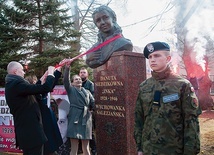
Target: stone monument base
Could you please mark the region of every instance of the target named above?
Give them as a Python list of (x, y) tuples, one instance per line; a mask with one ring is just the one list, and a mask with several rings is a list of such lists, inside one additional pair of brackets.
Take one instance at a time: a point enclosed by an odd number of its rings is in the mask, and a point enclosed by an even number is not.
[(98, 155), (132, 155), (137, 154), (135, 142), (133, 137), (134, 129), (134, 114), (135, 104), (138, 93), (139, 84), (146, 79), (146, 63), (143, 54), (126, 51), (118, 51), (113, 54), (107, 63), (95, 69), (93, 73), (95, 88), (95, 102), (96, 106), (95, 115), (96, 130), (97, 152)]

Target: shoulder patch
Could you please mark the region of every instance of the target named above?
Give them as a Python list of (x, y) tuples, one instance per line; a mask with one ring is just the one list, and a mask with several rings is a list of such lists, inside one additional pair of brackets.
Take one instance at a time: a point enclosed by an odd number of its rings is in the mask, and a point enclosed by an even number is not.
[(195, 98), (193, 98), (192, 105), (194, 108), (198, 108), (199, 104), (197, 99)]

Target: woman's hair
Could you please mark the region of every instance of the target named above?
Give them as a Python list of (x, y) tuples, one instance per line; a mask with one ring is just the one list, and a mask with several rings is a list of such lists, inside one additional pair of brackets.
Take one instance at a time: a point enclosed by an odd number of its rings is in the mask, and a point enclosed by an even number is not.
[(71, 79), (71, 83), (73, 83), (74, 79), (76, 76), (79, 77), (81, 77), (77, 74), (76, 74), (72, 76)]
[(115, 23), (117, 22), (117, 20), (115, 12), (110, 8), (107, 6), (103, 5), (99, 7), (95, 9), (95, 10), (92, 15), (93, 21), (94, 19), (95, 14), (101, 12), (105, 10), (106, 11), (107, 11)]
[[(25, 76), (25, 80), (26, 80), (31, 84), (35, 84), (35, 81), (37, 81), (37, 77), (34, 75), (30, 75), (26, 77)], [(36, 99), (35, 95), (29, 95), (28, 97), (30, 101), (31, 99), (31, 102), (35, 102), (38, 103)]]
[(30, 75), (24, 78), (31, 84), (35, 84), (34, 81), (37, 81), (37, 77), (34, 75)]

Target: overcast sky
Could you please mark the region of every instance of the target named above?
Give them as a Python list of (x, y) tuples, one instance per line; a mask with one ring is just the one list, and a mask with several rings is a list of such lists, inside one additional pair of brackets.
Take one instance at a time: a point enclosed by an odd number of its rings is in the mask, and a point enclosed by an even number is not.
[[(173, 6), (169, 5), (170, 0), (151, 0), (147, 1), (143, 0), (128, 0), (128, 2), (126, 6), (118, 9), (118, 6), (112, 6), (112, 9), (116, 12), (118, 23), (122, 28), (124, 36), (132, 41), (135, 46), (144, 47), (148, 42), (160, 40), (161, 41), (166, 41), (170, 37), (170, 33), (169, 32), (173, 30), (170, 28), (173, 28), (172, 23), (174, 20), (174, 14), (173, 9), (172, 9), (166, 13), (163, 14), (160, 21), (158, 20), (161, 16), (156, 16), (162, 14), (165, 9), (168, 10)], [(151, 30), (153, 26), (154, 28), (155, 29)], [(154, 25), (157, 23), (156, 27)], [(150, 18), (153, 17), (155, 18)]]

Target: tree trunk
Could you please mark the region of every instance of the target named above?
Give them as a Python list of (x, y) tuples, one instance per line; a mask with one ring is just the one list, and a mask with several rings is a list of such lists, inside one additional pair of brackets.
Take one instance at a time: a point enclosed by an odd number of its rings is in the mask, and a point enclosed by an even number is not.
[(213, 100), (210, 94), (210, 90), (212, 83), (212, 82), (208, 76), (209, 75), (206, 75), (204, 76), (200, 79), (199, 80), (199, 88), (198, 97), (200, 105), (203, 111), (204, 110), (208, 110), (212, 109), (213, 105), (214, 107)]
[(198, 80), (199, 84), (198, 97), (200, 105), (203, 111), (204, 110), (211, 109), (213, 106), (213, 99), (212, 99), (210, 94), (210, 90), (212, 83), (208, 75), (208, 67), (207, 62), (206, 60), (205, 67), (205, 71), (203, 70), (201, 66), (197, 64), (193, 58), (194, 56), (194, 52), (192, 48), (185, 44), (183, 53), (182, 58), (184, 62), (187, 74), (187, 77), (190, 77), (190, 74), (192, 74), (196, 76)]
[[(187, 34), (189, 30), (186, 24), (192, 16), (196, 10), (197, 9), (199, 8), (202, 1), (203, 0), (191, 1), (182, 0), (180, 1), (176, 1), (178, 5), (179, 10), (176, 19), (176, 31), (178, 39), (178, 49), (182, 54), (182, 58), (186, 71), (188, 80), (190, 76), (191, 73), (197, 77), (199, 84), (199, 88), (198, 93), (197, 93), (201, 108), (204, 110), (207, 109), (211, 109), (213, 106), (213, 101), (210, 94), (210, 90), (212, 82), (209, 78), (208, 73), (208, 67), (206, 59), (205, 68), (205, 70), (203, 70), (202, 66), (199, 65), (196, 60), (196, 51), (194, 51), (194, 42), (189, 40), (187, 40)], [(188, 6), (193, 6), (190, 8), (186, 6)]]

